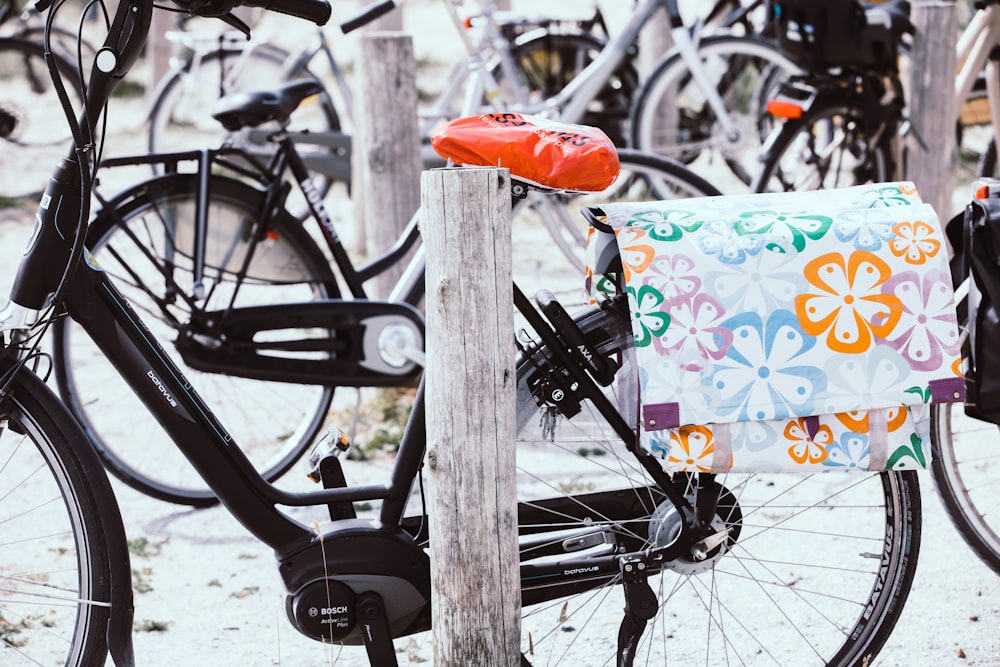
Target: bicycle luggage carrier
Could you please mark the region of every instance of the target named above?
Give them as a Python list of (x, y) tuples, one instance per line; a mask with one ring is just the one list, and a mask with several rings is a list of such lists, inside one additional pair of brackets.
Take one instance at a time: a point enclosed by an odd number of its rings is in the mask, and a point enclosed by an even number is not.
[(891, 183), (815, 192), (753, 195), (610, 205), (588, 211), (596, 223), (590, 249), (595, 276), (612, 273), (612, 281), (628, 293), (639, 373), (641, 444), (667, 461), (667, 470), (715, 472), (874, 470), (928, 467), (930, 403), (963, 401), (960, 343), (945, 240), (933, 208), (921, 202), (912, 183)]

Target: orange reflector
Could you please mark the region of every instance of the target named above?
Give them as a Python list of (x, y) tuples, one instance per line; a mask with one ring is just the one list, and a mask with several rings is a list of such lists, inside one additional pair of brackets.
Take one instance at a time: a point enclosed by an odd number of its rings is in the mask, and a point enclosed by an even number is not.
[(275, 231), (271, 230), (266, 231), (266, 236), (268, 239), (273, 241), (278, 239), (279, 238), (279, 234)]
[(794, 103), (783, 100), (774, 99), (767, 102), (767, 111), (776, 117), (788, 119), (798, 119), (802, 117), (802, 107)]
[(975, 199), (985, 199), (989, 198), (989, 185), (980, 185), (977, 189), (975, 193)]
[(472, 17), (466, 17), (463, 21), (464, 26), (467, 30), (472, 28)]

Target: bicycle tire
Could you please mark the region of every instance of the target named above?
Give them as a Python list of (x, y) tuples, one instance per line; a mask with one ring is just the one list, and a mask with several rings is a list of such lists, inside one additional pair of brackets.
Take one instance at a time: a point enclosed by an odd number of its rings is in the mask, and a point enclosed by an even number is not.
[[(154, 178), (120, 195), (95, 217), (88, 232), (88, 248), (103, 270), (116, 278), (116, 284), (186, 374), (265, 478), (273, 481), (297, 461), (322, 426), (333, 395), (333, 387), (265, 381), (194, 370), (186, 365), (174, 346), (180, 326), (188, 323), (195, 311), (225, 309), (235, 290), (234, 275), (247, 251), (246, 242), (262, 208), (263, 193), (246, 184), (218, 175), (211, 176), (206, 257), (206, 299), (193, 298), (190, 252), (197, 187), (197, 174), (177, 174)], [(218, 500), (171, 442), (79, 326), (63, 319), (54, 326), (55, 374), (60, 393), (96, 447), (107, 468), (119, 479), (146, 494), (169, 502), (201, 507), (215, 504)], [(300, 223), (284, 211), (268, 220), (268, 239), (255, 251), (247, 278), (239, 287), (234, 306), (299, 302), (340, 296), (333, 272), (317, 244)], [(134, 415), (124, 432), (121, 414)], [(164, 278), (167, 265), (172, 267), (173, 281)]]
[(997, 168), (997, 151), (995, 138), (991, 138), (981, 156), (977, 166), (977, 177), (997, 178), (1000, 173)]
[(862, 110), (847, 104), (809, 110), (801, 119), (787, 120), (775, 130), (776, 136), (773, 141), (769, 140), (769, 149), (758, 180), (754, 185), (755, 192), (779, 192), (839, 188), (874, 182), (885, 182), (895, 177), (891, 149), (880, 140), (874, 147), (870, 146), (864, 128), (864, 114)]
[[(148, 149), (151, 154), (218, 147), (227, 139), (227, 133), (221, 125), (211, 117), (211, 110), (222, 95), (243, 91), (269, 89), (299, 79), (320, 80), (305, 65), (286, 72), (289, 54), (273, 45), (256, 45), (248, 54), (243, 49), (219, 48), (189, 59), (180, 67), (172, 69), (157, 86), (149, 115)], [(340, 118), (328, 93), (323, 92), (315, 104), (304, 104), (294, 115), (288, 130), (340, 131)]]
[[(896, 624), (913, 581), (920, 540), (921, 505), (916, 471), (853, 475), (726, 474), (715, 477), (724, 489), (716, 520), (735, 530), (735, 544), (699, 565), (685, 559), (666, 564), (648, 580), (660, 605), (635, 652), (644, 664), (749, 664), (765, 658), (769, 664), (861, 665), (878, 653)], [(565, 494), (565, 501), (549, 511), (550, 531), (584, 531), (633, 540), (629, 551), (651, 545), (657, 518), (670, 514), (670, 502), (658, 502), (649, 490), (652, 482), (589, 401), (575, 417), (565, 418), (545, 397), (542, 378), (551, 358), (547, 349), (534, 349), (522, 356), (517, 366), (518, 498), (522, 506), (547, 514), (536, 497), (548, 493)], [(564, 598), (537, 581), (523, 581), (522, 653), (533, 664), (615, 664), (616, 638), (622, 615), (621, 575), (605, 571), (604, 580), (587, 582), (580, 594)], [(636, 408), (634, 363), (629, 316), (608, 302), (576, 319), (587, 340), (620, 367), (615, 383), (606, 391), (633, 424)], [(610, 490), (618, 490), (617, 500), (598, 505), (591, 500)], [(615, 545), (591, 540), (594, 552), (614, 553)], [(674, 474), (675, 484), (686, 490), (694, 478)], [(581, 551), (548, 556), (565, 559), (587, 552)], [(521, 539), (535, 527), (521, 522)], [(532, 562), (522, 548), (522, 567)]]
[[(639, 90), (631, 108), (631, 146), (637, 149), (673, 158), (703, 173), (715, 173), (720, 188), (727, 193), (746, 191), (760, 169), (757, 159), (764, 138), (770, 130), (772, 122), (765, 109), (770, 93), (789, 75), (800, 71), (797, 65), (770, 42), (753, 36), (711, 35), (699, 39), (697, 50), (728, 111), (732, 114), (738, 129), (736, 136), (723, 136), (717, 117), (708, 106), (686, 63), (678, 52), (672, 50), (658, 62)], [(720, 165), (727, 165), (728, 171), (719, 170)]]
[[(4, 181), (4, 194), (9, 197), (33, 195), (38, 192), (40, 183), (46, 183), (52, 166), (65, 156), (71, 137), (70, 130), (55, 87), (51, 80), (43, 46), (39, 43), (12, 37), (0, 38), (0, 172), (7, 175)], [(71, 103), (77, 113), (82, 107), (81, 85), (77, 66), (57, 53), (51, 53), (50, 57), (61, 76)]]
[[(961, 403), (932, 406), (931, 421), (932, 449), (933, 453), (931, 470), (942, 502), (953, 524), (970, 548), (993, 570), (1000, 573), (1000, 528), (995, 524), (996, 506), (994, 491), (1000, 476), (1000, 455), (997, 450), (1000, 434), (997, 425), (975, 419), (965, 414)], [(963, 358), (968, 354), (967, 311), (959, 308), (960, 328), (963, 338)]]
[[(52, 664), (86, 667), (105, 664), (111, 585), (106, 528), (107, 512), (118, 510), (108, 479), (92, 449), (80, 445), (83, 437), (72, 416), (39, 378), (22, 371), (0, 396), (0, 451), (4, 462), (0, 469), (0, 522), (4, 526), (0, 549), (0, 661), (6, 666)], [(0, 378), (6, 379), (11, 367), (10, 358), (0, 359)]]
[[(511, 58), (521, 77), (521, 85), (530, 97), (529, 103), (534, 105), (552, 97), (560, 91), (600, 54), (606, 42), (591, 33), (553, 32), (543, 28), (520, 35), (511, 46)], [(639, 76), (632, 62), (626, 58), (614, 71), (601, 90), (588, 105), (583, 117), (575, 122), (602, 129), (617, 147), (627, 145), (625, 125), (632, 100), (639, 86)], [(502, 70), (498, 62), (492, 65), (492, 73), (503, 87)]]
[[(707, 180), (678, 162), (656, 155), (629, 149), (618, 149), (621, 170), (615, 183), (604, 191), (591, 193), (544, 194), (532, 191), (514, 206), (512, 223), (520, 239), (544, 228), (574, 270), (583, 270), (587, 236), (586, 223), (580, 212), (581, 208), (613, 202), (680, 199), (720, 195), (720, 190)], [(553, 267), (564, 271), (567, 267), (563, 264)], [(545, 239), (539, 236), (538, 243), (546, 243)]]

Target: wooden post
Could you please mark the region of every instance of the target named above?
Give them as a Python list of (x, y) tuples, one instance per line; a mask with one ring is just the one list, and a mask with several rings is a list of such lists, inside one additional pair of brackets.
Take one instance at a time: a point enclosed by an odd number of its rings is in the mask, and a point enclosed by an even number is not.
[(914, 4), (911, 17), (916, 29), (913, 42), (911, 88), (908, 107), (913, 129), (908, 145), (907, 178), (914, 182), (923, 200), (932, 205), (942, 221), (949, 219), (958, 210), (953, 207), (952, 199), (957, 161), (957, 148), (955, 142), (956, 110), (953, 91), (955, 87), (957, 18), (954, 3), (947, 1), (939, 2), (925, 1)]
[(515, 480), (514, 419), (515, 394), (509, 170), (498, 168), (434, 169), (423, 173), (421, 182), (424, 205), (421, 224), (427, 259), (426, 402), (434, 662), (438, 667), (505, 666), (520, 664), (520, 591)]
[[(358, 223), (363, 228), (368, 257), (374, 258), (392, 246), (420, 204), (421, 141), (417, 112), (416, 63), (411, 36), (399, 33), (371, 32), (360, 37), (355, 118), (356, 130), (352, 145), (355, 180), (354, 197)], [(401, 263), (374, 279), (369, 294), (377, 298), (387, 297), (405, 265)]]
[(174, 29), (172, 22), (174, 14), (163, 11), (154, 11), (151, 18), (151, 24), (146, 49), (149, 60), (149, 77), (145, 93), (149, 104), (153, 102), (153, 94), (156, 90), (158, 85), (169, 69), (169, 62), (171, 54), (171, 46), (165, 36), (166, 31)]

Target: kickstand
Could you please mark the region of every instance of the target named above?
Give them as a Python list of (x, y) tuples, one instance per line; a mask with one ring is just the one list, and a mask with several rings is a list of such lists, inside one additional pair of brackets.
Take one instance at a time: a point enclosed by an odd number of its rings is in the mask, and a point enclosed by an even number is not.
[(658, 606), (657, 598), (648, 583), (648, 565), (640, 555), (622, 558), (620, 565), (624, 582), (625, 602), (624, 617), (619, 630), (619, 638), (618, 667), (632, 667), (639, 640), (644, 632), (647, 623), (656, 613)]
[(359, 596), (357, 607), (358, 618), (362, 628), (363, 639), (369, 659), (369, 663), (381, 667), (397, 667), (398, 664), (382, 598), (378, 593), (367, 592)]

